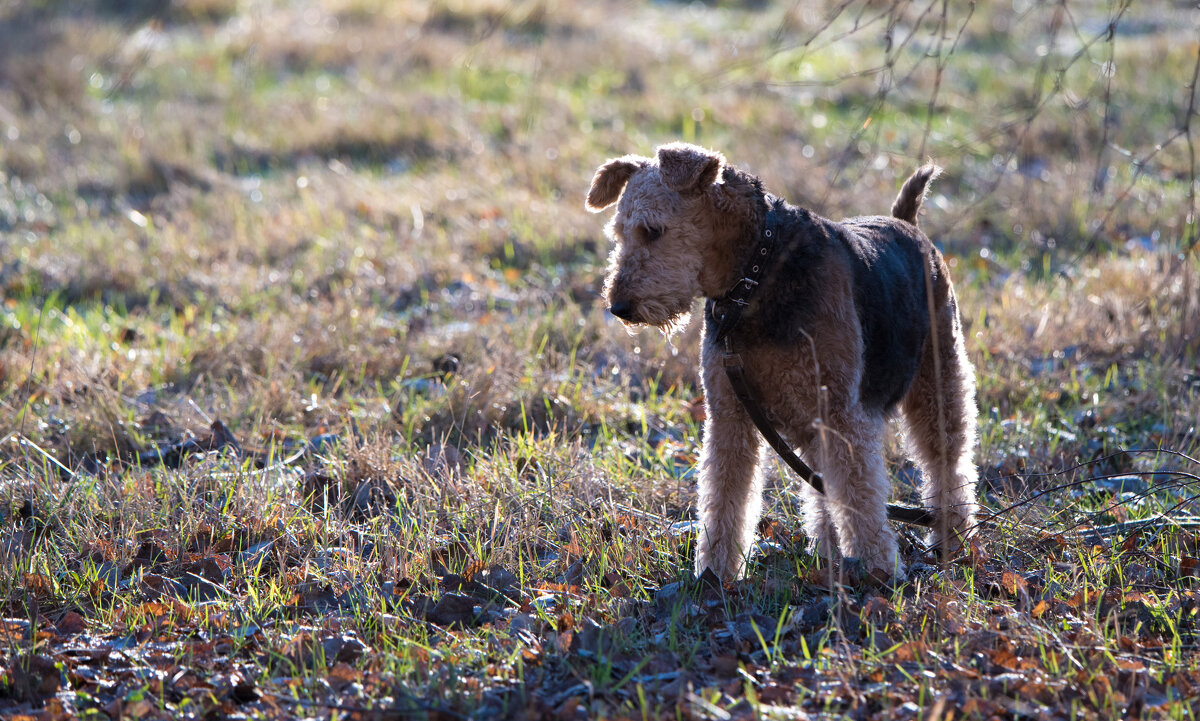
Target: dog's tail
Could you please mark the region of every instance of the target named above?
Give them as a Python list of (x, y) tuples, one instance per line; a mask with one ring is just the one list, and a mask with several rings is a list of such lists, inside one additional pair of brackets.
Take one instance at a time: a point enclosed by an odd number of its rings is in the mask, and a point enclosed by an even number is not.
[(939, 167), (931, 163), (921, 167), (906, 180), (891, 208), (891, 213), (895, 217), (917, 226), (917, 216), (930, 184), (943, 170)]

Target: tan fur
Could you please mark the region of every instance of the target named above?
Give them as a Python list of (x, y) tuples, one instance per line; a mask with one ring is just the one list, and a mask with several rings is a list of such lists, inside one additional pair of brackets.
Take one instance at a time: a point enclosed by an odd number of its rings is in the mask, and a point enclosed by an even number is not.
[(658, 147), (656, 152), (664, 183), (668, 188), (682, 194), (691, 194), (706, 188), (715, 182), (725, 159), (718, 153), (703, 150), (685, 143), (673, 143)]
[(930, 184), (941, 172), (940, 168), (932, 164), (928, 164), (918, 169), (903, 185), (890, 211), (894, 217), (904, 220), (914, 225), (918, 224), (917, 214), (927, 193)]
[(972, 452), (976, 442), (975, 381), (972, 365), (967, 357), (953, 290), (949, 285), (947, 268), (939, 252), (937, 259), (940, 266), (939, 281), (933, 290), (933, 300), (936, 310), (931, 320), (933, 331), (930, 341), (925, 346), (920, 366), (912, 386), (902, 402), (902, 420), (907, 446), (923, 472), (922, 501), (928, 506), (945, 510), (940, 523), (931, 533), (931, 543), (951, 553), (956, 552), (970, 533), (978, 507), (975, 502), (976, 468), (972, 460)]
[[(894, 533), (885, 520), (890, 485), (882, 455), (887, 416), (864, 405), (858, 394), (864, 373), (864, 342), (855, 304), (855, 281), (850, 269), (835, 257), (820, 270), (820, 292), (803, 300), (813, 308), (801, 341), (789, 347), (740, 337), (739, 353), (775, 427), (825, 477), (826, 495), (803, 489), (805, 529), (823, 556), (857, 558), (867, 570), (903, 578)], [(627, 323), (675, 330), (685, 321), (697, 297), (720, 298), (741, 276), (748, 234), (762, 223), (761, 188), (745, 174), (722, 172), (726, 162), (720, 154), (682, 143), (659, 147), (654, 160), (629, 156), (608, 162), (597, 173), (587, 200), (590, 210), (617, 202), (617, 212), (606, 228), (614, 242), (604, 291), (611, 308), (620, 307)], [(926, 477), (922, 492), (943, 523), (930, 540), (953, 549), (970, 533), (976, 476), (971, 456), (975, 441), (974, 378), (962, 338), (952, 291), (941, 255), (934, 250), (924, 283), (928, 284), (932, 334), (920, 355), (919, 368), (900, 404), (908, 445)], [(702, 381), (707, 411), (700, 462), (698, 510), (701, 524), (695, 572), (711, 568), (724, 580), (743, 574), (761, 507), (763, 454), (770, 452), (730, 386), (721, 362), (722, 350), (706, 338), (702, 348)], [(905, 185), (896, 204), (913, 224), (934, 166), (927, 166)]]
[(608, 161), (597, 170), (587, 197), (586, 208), (592, 212), (599, 212), (615, 203), (620, 196), (630, 176), (646, 163), (648, 159), (637, 156), (626, 156)]

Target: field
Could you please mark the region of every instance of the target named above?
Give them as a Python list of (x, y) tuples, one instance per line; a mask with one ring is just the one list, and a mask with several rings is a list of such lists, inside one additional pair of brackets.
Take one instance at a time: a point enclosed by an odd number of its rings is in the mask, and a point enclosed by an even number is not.
[[(0, 718), (110, 718), (623, 718), (1195, 718), (1200, 708), (1200, 261), (1196, 219), (1200, 10), (1176, 0), (708, 2), (541, 0), (0, 0)], [(697, 322), (675, 335), (625, 332), (599, 296), (609, 244), (582, 199), (603, 160), (680, 139), (717, 148), (780, 194), (829, 217), (886, 212), (903, 178), (927, 158), (944, 166), (920, 221), (950, 261), (979, 384), (981, 496), (989, 515), (968, 554), (941, 561), (902, 529), (911, 580), (894, 588), (846, 582), (805, 549), (796, 478), (772, 465), (759, 542), (745, 581), (719, 586), (691, 577), (696, 455), (701, 439)], [(915, 474), (896, 440), (888, 447), (897, 500), (913, 501)]]

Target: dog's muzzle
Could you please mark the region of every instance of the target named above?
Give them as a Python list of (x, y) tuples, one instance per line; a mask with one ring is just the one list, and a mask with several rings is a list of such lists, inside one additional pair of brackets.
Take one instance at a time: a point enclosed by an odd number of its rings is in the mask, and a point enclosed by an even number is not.
[(613, 303), (608, 310), (614, 316), (626, 322), (634, 322), (634, 312), (632, 304), (624, 299)]

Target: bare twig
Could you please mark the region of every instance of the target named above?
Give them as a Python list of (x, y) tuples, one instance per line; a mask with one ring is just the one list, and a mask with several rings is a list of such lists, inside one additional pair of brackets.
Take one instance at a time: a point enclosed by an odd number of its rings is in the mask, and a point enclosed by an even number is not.
[(1192, 135), (1192, 121), (1197, 113), (1196, 103), (1198, 82), (1200, 78), (1200, 46), (1198, 46), (1196, 62), (1193, 68), (1191, 81), (1188, 87), (1188, 103), (1181, 122), (1181, 131), (1186, 139), (1189, 163), (1188, 194), (1188, 211), (1185, 221), (1185, 235), (1184, 239), (1186, 252), (1190, 253), (1200, 238), (1200, 221), (1197, 217), (1196, 192), (1197, 178), (1195, 146)]
[(384, 717), (434, 714), (459, 719), (465, 719), (469, 717), (444, 707), (415, 702), (412, 707), (379, 707), (373, 708), (365, 706), (312, 700), (289, 696), (269, 691), (258, 689), (258, 693), (265, 697), (274, 701), (292, 704), (308, 708), (321, 708), (357, 714), (378, 715)]
[[(1105, 480), (1124, 477), (1150, 475), (1167, 475), (1200, 485), (1200, 475), (1179, 470), (1167, 470), (1163, 471), (1130, 471), (1087, 477), (1052, 486), (1032, 494), (1013, 503), (1006, 507), (988, 514), (973, 527), (978, 527), (991, 522), (1018, 509), (1028, 506), (1038, 500), (1074, 488)], [(1107, 461), (1125, 454), (1164, 454), (1181, 458), (1193, 465), (1200, 467), (1200, 461), (1184, 453), (1168, 449), (1127, 449), (1115, 453), (1055, 471), (1017, 476), (1008, 476), (1000, 478), (1021, 478), (1025, 479), (1055, 477)], [(1179, 507), (1195, 499), (1190, 498), (1176, 505)], [(1076, 527), (1083, 524), (1077, 522)], [(1119, 503), (1109, 509), (1115, 508)]]

